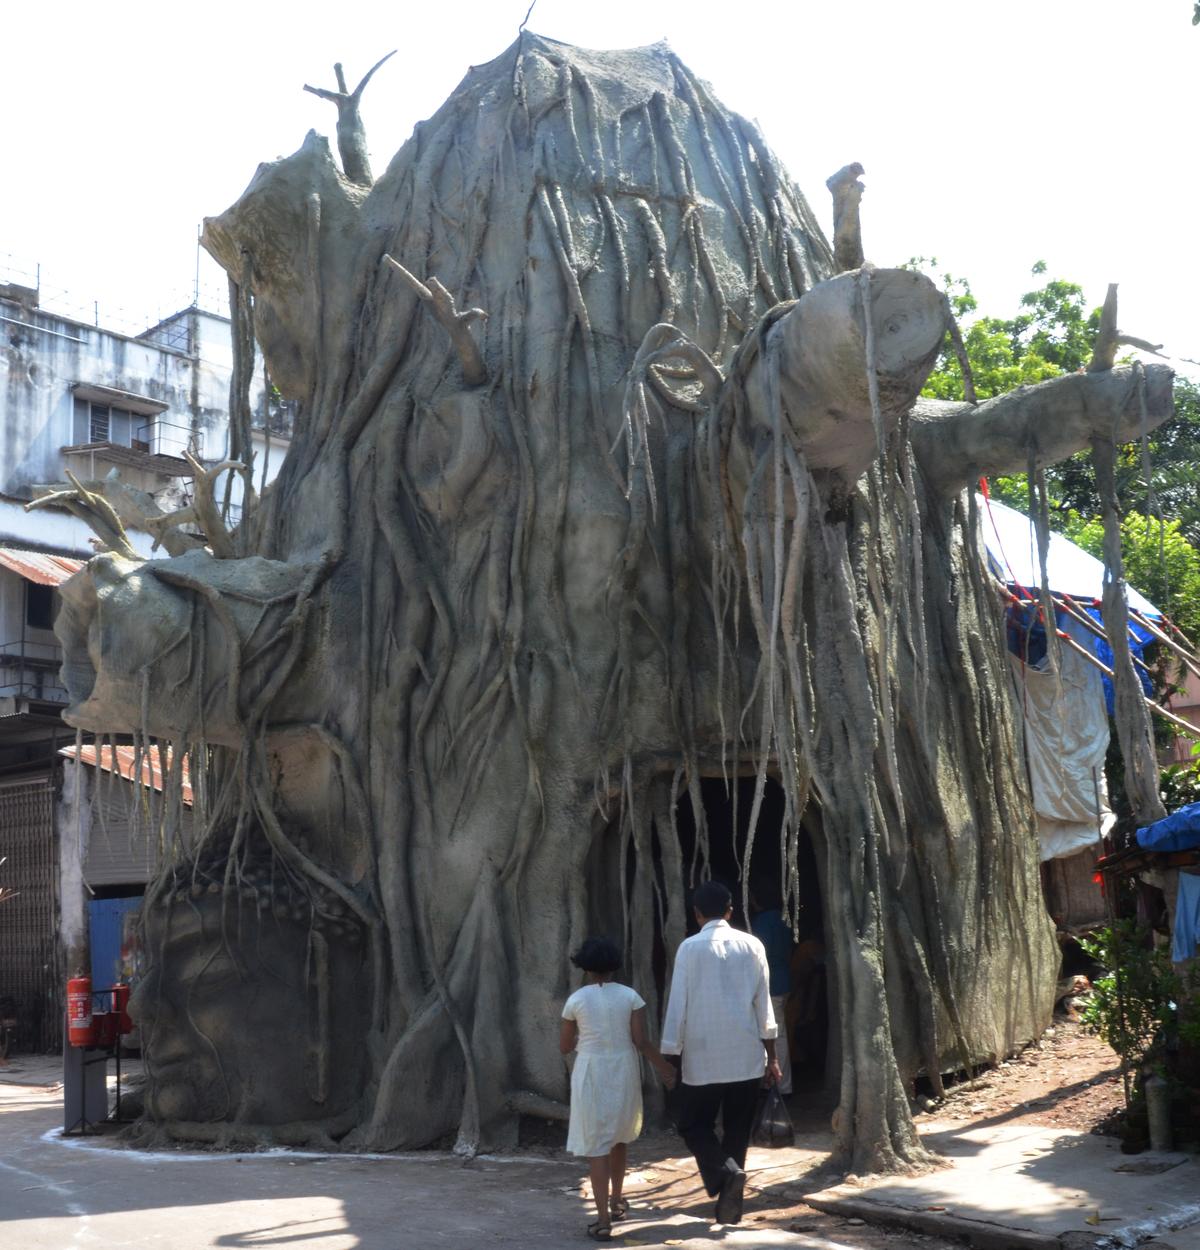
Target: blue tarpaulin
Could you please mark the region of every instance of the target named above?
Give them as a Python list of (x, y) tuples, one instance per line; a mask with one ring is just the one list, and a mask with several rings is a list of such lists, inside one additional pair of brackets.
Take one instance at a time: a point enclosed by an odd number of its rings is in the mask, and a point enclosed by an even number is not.
[(1180, 851), (1200, 847), (1200, 803), (1193, 803), (1181, 808), (1164, 818), (1146, 827), (1136, 829), (1136, 840), (1143, 849), (1161, 852)]

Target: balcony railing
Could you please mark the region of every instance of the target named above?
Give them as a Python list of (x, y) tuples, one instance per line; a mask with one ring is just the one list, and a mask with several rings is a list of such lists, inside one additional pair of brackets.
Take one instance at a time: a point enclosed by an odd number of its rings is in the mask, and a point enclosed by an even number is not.
[(294, 435), (295, 422), (299, 404), (289, 399), (270, 403), (267, 412), (257, 411), (252, 413), (251, 418), (252, 428), (259, 431), (269, 431), (270, 434), (290, 438)]
[(133, 444), (133, 449), (156, 455), (168, 456), (182, 459), (185, 451), (189, 451), (194, 456), (201, 459), (203, 452), (202, 434), (186, 426), (165, 422), (158, 417), (140, 426)]
[(17, 697), (65, 705), (70, 700), (59, 675), (62, 659), (61, 647), (56, 644), (38, 642), (28, 639), (19, 639), (0, 645), (0, 697)]

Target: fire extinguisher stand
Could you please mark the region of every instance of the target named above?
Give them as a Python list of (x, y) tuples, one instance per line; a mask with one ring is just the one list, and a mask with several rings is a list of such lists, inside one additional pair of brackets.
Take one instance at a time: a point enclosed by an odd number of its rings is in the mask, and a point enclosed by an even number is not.
[(64, 1111), (63, 1136), (78, 1134), (85, 1135), (95, 1132), (97, 1126), (107, 1118), (108, 1107), (106, 1072), (107, 1051), (96, 1052), (91, 1048), (79, 1048), (64, 1042)]
[[(121, 1123), (121, 1038), (130, 1026), (125, 1009), (128, 999), (128, 987), (123, 985), (93, 991), (87, 978), (78, 978), (68, 982), (68, 1026), (64, 1058), (64, 1136), (94, 1134), (101, 1123)], [(115, 1060), (116, 1078), (116, 1095), (113, 1115), (109, 1117), (106, 1082), (107, 1064), (110, 1057)], [(94, 1013), (94, 1000), (105, 995), (111, 1002), (114, 1009), (103, 1013)], [(91, 1010), (86, 1013), (80, 1001), (85, 994), (91, 1001)]]

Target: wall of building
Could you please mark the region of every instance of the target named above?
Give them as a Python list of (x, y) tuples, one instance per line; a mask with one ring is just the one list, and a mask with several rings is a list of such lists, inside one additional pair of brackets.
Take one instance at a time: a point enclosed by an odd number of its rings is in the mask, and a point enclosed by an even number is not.
[[(191, 496), (182, 455), (185, 447), (210, 464), (227, 458), (229, 447), (229, 390), (233, 364), (229, 322), (220, 316), (189, 307), (133, 337), (41, 309), (33, 289), (0, 284), (0, 545), (87, 558), (94, 552), (91, 529), (62, 509), (24, 510), (38, 485), (64, 482), (66, 468), (85, 480), (104, 478), (114, 466), (124, 482), (153, 494), (164, 508), (178, 507)], [(88, 766), (61, 763), (57, 749), (74, 735), (54, 713), (56, 670), (51, 659), (32, 667), (32, 658), (55, 653), (55, 635), (26, 622), (26, 582), (16, 573), (0, 567), (0, 650), (15, 643), (20, 662), (0, 666), (0, 830), (0, 857), (11, 856), (0, 877), (22, 893), (0, 909), (0, 999), (12, 997), (21, 1022), (19, 1044), (29, 1050), (61, 1045), (63, 975), (87, 970), (89, 891), (135, 890), (153, 871), (157, 846), (133, 816), (141, 788)], [(256, 489), (276, 476), (289, 444), (277, 405), (272, 404), (260, 366), (251, 387)], [(87, 403), (107, 404), (109, 439), (95, 440)], [(150, 536), (132, 529), (129, 541), (144, 556), (152, 555)], [(242, 482), (235, 478), (231, 494), (236, 522), (242, 498)], [(273, 426), (268, 455), (265, 425)]]
[[(89, 555), (88, 529), (65, 514), (41, 510), (26, 515), (19, 510), (37, 485), (64, 481), (67, 467), (85, 479), (103, 478), (115, 467), (123, 481), (161, 497), (164, 506), (177, 506), (187, 495), (188, 483), (178, 475), (185, 446), (211, 464), (227, 457), (229, 441), (229, 391), (233, 355), (228, 320), (196, 308), (185, 309), (134, 338), (38, 309), (34, 295), (0, 288), (0, 497), (0, 537), (7, 544)], [(111, 441), (144, 443), (116, 458), (92, 438), (83, 403), (97, 401), (91, 386), (129, 394), (129, 418), (117, 417), (123, 400), (112, 397)], [(262, 433), (257, 436), (256, 486), (274, 479), (287, 448), (287, 438), (275, 432), (268, 457)], [(260, 365), (251, 388), (251, 409), (260, 424), (268, 418), (268, 394)], [(232, 489), (234, 506), (241, 506), (241, 480)], [(135, 547), (148, 552), (148, 545), (134, 540)]]
[(19, 498), (30, 498), (32, 485), (63, 480), (62, 448), (90, 442), (86, 432), (76, 429), (73, 385), (89, 383), (125, 392), (165, 406), (162, 419), (189, 426), (194, 365), (186, 354), (71, 321), (8, 301), (0, 301), (4, 342), (0, 357), (3, 391), (3, 420), (0, 424), (0, 491)]
[[(27, 618), (27, 581), (8, 569), (0, 568), (0, 695), (25, 693), (38, 698), (55, 699), (60, 689), (60, 680), (56, 670), (46, 670), (45, 665), (54, 662), (60, 653), (53, 628), (40, 628), (29, 624)], [(57, 611), (57, 590), (47, 587), (52, 599), (51, 622)]]
[(57, 935), (59, 919), (59, 867), (54, 818), (56, 800), (53, 773), (48, 769), (32, 775), (0, 779), (0, 860), (0, 880), (17, 894), (0, 905), (0, 1000), (8, 1000), (9, 1007), (0, 1002), (0, 1010), (11, 1010), (17, 1022), (16, 1049), (27, 1051), (49, 1051), (61, 1045), (62, 1021), (61, 965)]
[[(1200, 678), (1187, 671), (1179, 692), (1172, 695), (1168, 702), (1170, 708), (1179, 718), (1200, 729)], [(1172, 762), (1190, 763), (1195, 762), (1191, 752), (1196, 742), (1192, 739), (1180, 736), (1173, 741), (1171, 751)]]

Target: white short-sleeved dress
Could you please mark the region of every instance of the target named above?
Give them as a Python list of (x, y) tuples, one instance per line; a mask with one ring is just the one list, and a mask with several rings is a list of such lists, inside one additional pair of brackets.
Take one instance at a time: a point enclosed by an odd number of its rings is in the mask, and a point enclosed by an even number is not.
[(577, 1156), (595, 1157), (607, 1154), (614, 1145), (635, 1140), (641, 1132), (643, 1114), (640, 1057), (632, 1042), (630, 1019), (633, 1011), (644, 1006), (644, 1000), (630, 987), (614, 982), (584, 986), (567, 998), (561, 1017), (575, 1021), (579, 1031), (571, 1083), (570, 1114), (567, 1149)]

